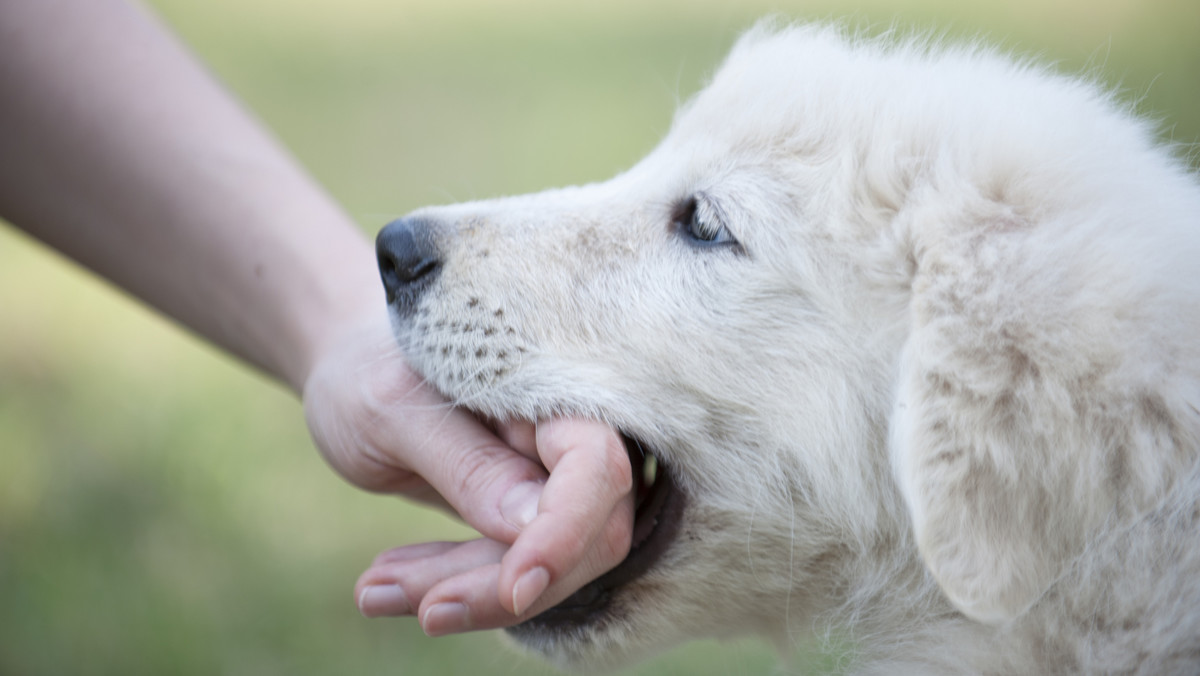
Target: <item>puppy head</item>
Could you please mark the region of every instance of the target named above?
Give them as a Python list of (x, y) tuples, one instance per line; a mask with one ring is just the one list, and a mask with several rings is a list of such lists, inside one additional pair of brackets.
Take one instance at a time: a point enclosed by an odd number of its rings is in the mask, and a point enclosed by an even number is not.
[[(758, 632), (784, 636), (846, 600), (852, 574), (880, 556), (879, 542), (906, 542), (911, 528), (922, 559), (953, 604), (973, 618), (994, 622), (1016, 616), (1034, 602), (1112, 509), (1144, 503), (1168, 482), (1167, 449), (1181, 438), (1174, 408), (1149, 370), (1130, 367), (1128, 343), (1153, 351), (1136, 321), (1154, 318), (1139, 281), (1117, 294), (1095, 293), (1094, 278), (1122, 248), (1095, 244), (1094, 200), (1113, 186), (1073, 183), (1070, 161), (1107, 162), (1145, 141), (1103, 101), (1066, 83), (983, 55), (853, 43), (826, 29), (756, 30), (741, 42), (709, 87), (682, 109), (665, 141), (635, 168), (605, 183), (416, 212), (380, 233), (380, 252), (398, 339), (413, 365), (453, 401), (491, 418), (537, 419), (566, 413), (604, 419), (660, 461), (659, 488), (638, 516), (641, 539), (627, 562), (561, 605), (511, 631), (518, 640), (567, 666), (609, 666), (689, 637)], [(1106, 148), (1086, 154), (1090, 139), (1071, 133), (1081, 109), (1105, 132)], [(1042, 102), (1051, 113), (1012, 115), (1013, 101)]]
[[(872, 487), (887, 481), (886, 469), (870, 461), (865, 449), (881, 449), (890, 373), (875, 349), (846, 349), (873, 342), (863, 332), (864, 307), (856, 307), (843, 282), (851, 273), (820, 224), (840, 175), (828, 166), (836, 159), (815, 154), (815, 138), (796, 136), (795, 96), (766, 76), (746, 79), (759, 68), (777, 68), (774, 54), (745, 47), (713, 84), (682, 112), (662, 145), (629, 171), (605, 183), (512, 198), (421, 210), (382, 231), (379, 241), (400, 345), (429, 382), (458, 403), (491, 418), (540, 418), (567, 413), (604, 419), (657, 458), (670, 495), (638, 518), (659, 524), (622, 567), (580, 594), (511, 632), (521, 641), (566, 664), (611, 664), (692, 637), (754, 632), (785, 634), (780, 617), (808, 627), (807, 612), (827, 605), (846, 533), (869, 528), (881, 510)], [(763, 100), (758, 106), (742, 105), (750, 91)]]

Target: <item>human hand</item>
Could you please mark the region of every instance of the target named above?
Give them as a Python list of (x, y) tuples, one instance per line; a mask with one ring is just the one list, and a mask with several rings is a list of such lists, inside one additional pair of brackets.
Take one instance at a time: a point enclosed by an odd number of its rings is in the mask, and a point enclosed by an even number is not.
[(452, 510), (486, 537), (466, 543), (426, 543), (385, 551), (361, 577), (354, 593), (365, 616), (416, 615), (427, 633), (435, 635), (512, 625), (551, 606), (621, 561), (629, 550), (633, 519), (632, 473), (623, 444), (611, 428), (595, 422), (568, 420), (500, 425), (501, 439), (468, 413), (452, 407), (422, 383), (395, 346), (382, 311), (362, 328), (348, 333), (322, 350), (304, 387), (305, 411), (314, 440), (329, 464), (351, 483), (372, 491), (397, 493)]

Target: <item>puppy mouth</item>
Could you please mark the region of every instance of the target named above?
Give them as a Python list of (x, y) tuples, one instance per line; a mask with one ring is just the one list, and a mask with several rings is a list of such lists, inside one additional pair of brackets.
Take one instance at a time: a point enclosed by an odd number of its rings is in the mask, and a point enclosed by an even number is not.
[(621, 435), (632, 465), (635, 496), (635, 518), (630, 551), (621, 563), (555, 606), (524, 622), (505, 630), (518, 639), (533, 639), (548, 632), (560, 632), (595, 624), (612, 615), (614, 593), (650, 570), (670, 546), (678, 533), (685, 499), (667, 467), (639, 441), (626, 435)]

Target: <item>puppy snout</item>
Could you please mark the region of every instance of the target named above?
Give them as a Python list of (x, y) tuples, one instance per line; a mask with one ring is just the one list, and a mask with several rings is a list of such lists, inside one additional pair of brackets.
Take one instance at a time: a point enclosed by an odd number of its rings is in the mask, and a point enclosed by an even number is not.
[(376, 239), (377, 260), (388, 303), (401, 315), (411, 313), (424, 289), (428, 287), (440, 268), (440, 262), (433, 232), (433, 224), (426, 220), (418, 218), (401, 218), (390, 223), (381, 230)]

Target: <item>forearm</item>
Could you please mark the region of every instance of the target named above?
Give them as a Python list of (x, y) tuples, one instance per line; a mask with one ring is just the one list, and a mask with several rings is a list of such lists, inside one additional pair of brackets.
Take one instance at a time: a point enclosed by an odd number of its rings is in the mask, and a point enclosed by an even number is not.
[(225, 348), (299, 390), (329, 332), (383, 305), (368, 241), (293, 161), (175, 42), (144, 9), (118, 0), (40, 0), (0, 4), (0, 165), (0, 215)]

